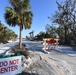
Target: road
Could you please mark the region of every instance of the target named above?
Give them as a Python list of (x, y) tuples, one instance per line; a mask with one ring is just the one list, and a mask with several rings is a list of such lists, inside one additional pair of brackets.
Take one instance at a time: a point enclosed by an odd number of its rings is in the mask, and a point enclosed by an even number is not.
[[(60, 47), (56, 50), (50, 50), (49, 52), (45, 52), (42, 50), (43, 46), (42, 43), (38, 42), (27, 42), (29, 43), (26, 42), (27, 47), (32, 51), (41, 55), (41, 57), (53, 65), (58, 71), (60, 75), (76, 75), (76, 51), (74, 50), (73, 49), (73, 48), (65, 46), (58, 46)], [(25, 42), (24, 41), (24, 43), (25, 43)]]
[(4, 44), (0, 44), (0, 55), (5, 55), (7, 51), (11, 49), (11, 48), (19, 43), (18, 41), (14, 41), (16, 42), (12, 42)]
[[(45, 52), (42, 50), (43, 46), (41, 42), (37, 42), (26, 41), (22, 43), (25, 43), (28, 49), (33, 52), (37, 53), (45, 60), (50, 64), (54, 66), (52, 67), (55, 67), (55, 71), (56, 69), (59, 74), (60, 75), (76, 75), (76, 51), (71, 48), (72, 47), (63, 46), (59, 46), (58, 50), (50, 50), (49, 52)], [(17, 44), (19, 43), (17, 42), (12, 42), (10, 43), (5, 44), (1, 45), (0, 46), (0, 54), (4, 54), (2, 55), (6, 54), (7, 51), (11, 49), (11, 48)]]

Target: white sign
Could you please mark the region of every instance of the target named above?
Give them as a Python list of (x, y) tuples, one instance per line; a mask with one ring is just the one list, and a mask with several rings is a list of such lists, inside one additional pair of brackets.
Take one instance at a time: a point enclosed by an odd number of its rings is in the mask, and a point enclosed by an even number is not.
[(0, 75), (13, 75), (18, 74), (22, 72), (22, 65), (21, 60), (21, 56), (15, 56), (13, 57), (5, 58), (1, 58), (0, 61)]

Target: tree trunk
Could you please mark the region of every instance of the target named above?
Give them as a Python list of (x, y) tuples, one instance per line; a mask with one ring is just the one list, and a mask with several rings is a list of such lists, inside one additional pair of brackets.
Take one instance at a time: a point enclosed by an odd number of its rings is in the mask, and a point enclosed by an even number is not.
[(67, 44), (67, 33), (66, 26), (64, 26), (65, 30), (65, 44)]
[(20, 25), (20, 30), (19, 41), (19, 48), (22, 48), (22, 25)]

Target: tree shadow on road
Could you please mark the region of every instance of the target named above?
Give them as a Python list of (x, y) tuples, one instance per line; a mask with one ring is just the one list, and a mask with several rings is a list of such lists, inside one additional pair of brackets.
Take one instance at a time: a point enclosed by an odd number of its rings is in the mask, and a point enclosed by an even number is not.
[(20, 75), (40, 75), (35, 73), (34, 73), (22, 72), (22, 74)]

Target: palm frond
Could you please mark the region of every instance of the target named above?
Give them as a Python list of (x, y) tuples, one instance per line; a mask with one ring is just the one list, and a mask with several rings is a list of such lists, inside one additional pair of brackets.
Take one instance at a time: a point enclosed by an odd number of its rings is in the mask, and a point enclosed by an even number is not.
[(31, 11), (28, 12), (26, 12), (22, 15), (24, 15), (23, 18), (24, 22), (23, 20), (24, 24), (25, 29), (29, 28), (28, 29), (31, 27), (33, 14), (32, 15)]
[(8, 25), (9, 24), (11, 26), (15, 26), (17, 24), (16, 19), (17, 19), (16, 12), (14, 11), (15, 10), (10, 7), (7, 7), (6, 9), (6, 13), (4, 15), (5, 19)]

